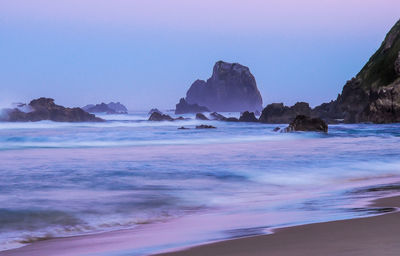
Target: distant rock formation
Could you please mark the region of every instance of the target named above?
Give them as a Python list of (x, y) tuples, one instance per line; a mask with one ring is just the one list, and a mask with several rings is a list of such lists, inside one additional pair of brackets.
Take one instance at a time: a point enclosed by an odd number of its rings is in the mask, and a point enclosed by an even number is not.
[(155, 112), (160, 113), (158, 114), (162, 114), (162, 112), (156, 108), (151, 109), (148, 113), (150, 115)]
[(87, 113), (87, 112), (80, 108), (66, 108), (62, 106), (54, 104), (54, 99), (41, 97), (43, 98), (32, 100), (28, 105), (30, 112), (24, 112), (17, 108), (5, 110), (5, 114), (2, 121), (19, 122), (37, 121), (48, 120), (59, 122), (97, 122), (104, 121), (103, 119), (99, 118), (92, 114)]
[[(375, 123), (387, 123), (400, 122), (400, 19), (389, 32), (380, 47), (356, 76), (356, 77), (348, 81), (343, 88), (342, 93), (338, 96), (336, 100), (322, 105), (315, 109), (322, 110), (325, 117), (332, 118), (340, 118), (346, 123), (372, 122)], [(317, 112), (316, 114), (322, 115)]]
[(230, 63), (219, 61), (214, 66), (212, 76), (207, 81), (199, 80), (195, 81), (187, 92), (186, 97), (186, 101), (190, 104), (197, 104), (201, 106), (206, 106), (209, 110), (214, 111), (239, 112), (246, 111), (253, 111), (262, 110), (262, 97), (257, 87), (255, 79), (248, 67), (235, 63)]
[(249, 111), (245, 111), (244, 114), (243, 112), (239, 119), (240, 122), (257, 122), (260, 121), (256, 118), (254, 113), (252, 112), (250, 113)]
[(324, 132), (328, 132), (328, 126), (322, 119), (318, 118), (312, 118), (302, 115), (298, 115), (290, 124), (288, 127), (283, 130), (283, 132), (305, 131)]
[(83, 109), (88, 112), (91, 113), (98, 113), (117, 114), (127, 114), (128, 112), (127, 108), (122, 104), (120, 102), (114, 103), (115, 102), (111, 102), (107, 104), (105, 103), (95, 104), (97, 105), (91, 104), (87, 105), (82, 108)]
[(183, 98), (181, 98), (179, 103), (176, 105), (175, 114), (195, 113), (204, 112), (209, 112), (209, 110), (207, 107), (201, 106), (197, 104), (190, 104)]

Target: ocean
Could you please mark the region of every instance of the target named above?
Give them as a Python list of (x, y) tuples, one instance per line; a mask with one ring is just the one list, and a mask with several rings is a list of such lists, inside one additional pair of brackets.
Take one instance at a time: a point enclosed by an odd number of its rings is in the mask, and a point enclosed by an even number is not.
[[(15, 248), (43, 239), (99, 233), (116, 230), (131, 229), (139, 235), (151, 232), (155, 237), (150, 241), (133, 243), (130, 255), (143, 255), (173, 248), (219, 240), (270, 233), (273, 228), (325, 221), (361, 217), (379, 214), (393, 209), (372, 209), (365, 206), (367, 200), (400, 191), (400, 124), (377, 125), (373, 124), (347, 124), (329, 125), (329, 133), (282, 133), (272, 131), (277, 126), (283, 128), (288, 125), (210, 121), (195, 120), (193, 115), (185, 115), (192, 120), (168, 122), (150, 122), (146, 112), (135, 112), (125, 115), (100, 115), (107, 122), (99, 123), (59, 123), (48, 121), (25, 123), (0, 123), (0, 250)], [(199, 124), (214, 125), (217, 129), (193, 129)], [(173, 231), (161, 227), (173, 223)], [(238, 116), (239, 113), (222, 113), (227, 116)], [(192, 129), (178, 130), (182, 126)]]

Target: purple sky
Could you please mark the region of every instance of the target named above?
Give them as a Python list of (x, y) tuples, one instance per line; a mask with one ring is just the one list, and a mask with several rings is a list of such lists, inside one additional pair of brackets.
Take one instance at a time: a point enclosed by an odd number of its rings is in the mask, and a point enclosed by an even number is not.
[(238, 62), (249, 67), (255, 76), (265, 104), (276, 102), (291, 104), (297, 101), (307, 101), (314, 105), (335, 98), (346, 81), (357, 73), (377, 48), (390, 28), (400, 17), (400, 0), (307, 0), (299, 1), (291, 0), (267, 1), (263, 0), (231, 1), (151, 0), (136, 1), (132, 0), (57, 0), (1, 0), (0, 8), (0, 106), (16, 101), (28, 101), (32, 98), (43, 96), (54, 97), (58, 103), (71, 106), (104, 101), (120, 101), (132, 109), (147, 109), (151, 107), (173, 108), (195, 79), (207, 79), (211, 74), (213, 64), (219, 60)]

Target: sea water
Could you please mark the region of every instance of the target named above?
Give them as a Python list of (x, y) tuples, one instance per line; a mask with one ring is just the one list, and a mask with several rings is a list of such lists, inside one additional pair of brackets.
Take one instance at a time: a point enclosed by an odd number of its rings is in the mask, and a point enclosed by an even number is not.
[[(298, 224), (365, 216), (379, 213), (381, 209), (369, 209), (361, 206), (360, 201), (387, 193), (397, 192), (400, 186), (400, 124), (379, 125), (369, 124), (345, 125), (329, 125), (329, 133), (282, 133), (272, 131), (277, 126), (283, 128), (287, 125), (209, 121), (200, 121), (189, 115), (190, 120), (167, 122), (147, 122), (148, 114), (138, 112), (125, 115), (100, 115), (108, 121), (99, 123), (59, 123), (48, 121), (21, 123), (0, 123), (0, 249), (5, 250), (43, 239), (101, 232), (122, 229), (137, 229), (140, 234), (143, 227), (187, 219), (194, 223), (203, 221), (209, 225), (194, 225), (189, 228), (177, 225), (174, 232), (186, 234), (164, 242), (163, 234), (151, 244), (141, 247), (140, 242), (134, 246), (139, 254), (147, 254), (161, 249), (209, 241), (267, 233), (273, 228)], [(217, 129), (193, 129), (200, 124), (214, 125)], [(180, 130), (181, 125), (192, 129)]]

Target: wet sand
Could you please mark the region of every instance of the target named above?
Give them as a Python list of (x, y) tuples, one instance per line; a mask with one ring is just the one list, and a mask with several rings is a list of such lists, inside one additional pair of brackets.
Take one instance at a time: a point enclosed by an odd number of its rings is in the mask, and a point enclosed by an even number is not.
[[(248, 256), (268, 255), (275, 256), (312, 256), (316, 255), (333, 256), (349, 255), (353, 256), (400, 255), (400, 212), (395, 212), (378, 216), (347, 220), (305, 225), (280, 229), (273, 234), (256, 236), (213, 243), (199, 246), (180, 251), (160, 254), (164, 256), (201, 256), (215, 255)], [(33, 243), (21, 248), (0, 252), (1, 256), (38, 256), (101, 255), (138, 255), (131, 249), (134, 243), (145, 243), (152, 239), (152, 233), (141, 233), (140, 237), (129, 229), (100, 234), (53, 239)], [(400, 207), (400, 196), (380, 199), (373, 203), (372, 207)]]
[[(158, 256), (195, 256), (216, 255), (221, 256), (225, 255), (234, 256), (259, 256), (263, 255), (280, 256), (312, 256), (316, 255), (331, 256), (339, 256), (343, 255), (350, 256), (400, 256), (400, 212), (371, 217), (306, 225), (280, 229), (276, 230), (275, 234), (251, 237), (219, 242), (191, 248), (181, 251), (162, 254)], [(375, 207), (400, 207), (400, 197), (391, 197), (377, 200), (372, 206)]]

